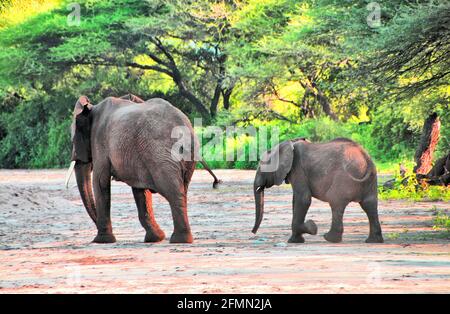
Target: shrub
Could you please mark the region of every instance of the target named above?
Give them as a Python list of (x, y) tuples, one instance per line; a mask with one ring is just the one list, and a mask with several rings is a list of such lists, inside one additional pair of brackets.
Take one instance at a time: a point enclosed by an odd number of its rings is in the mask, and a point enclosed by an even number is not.
[(434, 220), (434, 228), (437, 229), (443, 229), (447, 231), (448, 232), (450, 232), (450, 216), (447, 214), (441, 211), (439, 211), (436, 216)]
[(415, 201), (450, 201), (450, 188), (443, 186), (434, 186), (423, 183), (419, 183), (416, 178), (415, 174), (410, 170), (405, 177), (396, 176), (394, 186), (392, 189), (384, 189), (383, 187), (379, 187), (379, 199), (403, 199)]

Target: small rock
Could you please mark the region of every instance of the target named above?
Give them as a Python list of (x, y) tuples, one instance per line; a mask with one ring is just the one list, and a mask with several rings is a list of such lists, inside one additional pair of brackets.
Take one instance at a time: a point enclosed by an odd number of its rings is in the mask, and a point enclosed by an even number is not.
[(258, 239), (254, 239), (253, 243), (256, 244), (260, 244), (265, 242), (269, 239), (265, 238), (256, 238)]

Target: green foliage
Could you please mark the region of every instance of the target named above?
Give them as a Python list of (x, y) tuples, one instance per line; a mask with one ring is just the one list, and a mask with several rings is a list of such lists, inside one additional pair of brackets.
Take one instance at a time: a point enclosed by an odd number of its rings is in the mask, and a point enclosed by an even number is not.
[[(326, 141), (336, 137), (348, 137), (360, 143), (374, 159), (380, 171), (392, 171), (401, 160), (410, 164), (419, 139), (424, 119), (432, 112), (437, 112), (441, 120), (441, 139), (434, 157), (439, 157), (448, 152), (450, 133), (448, 62), (445, 52), (448, 47), (447, 32), (442, 32), (443, 37), (433, 36), (447, 20), (448, 0), (437, 4), (426, 1), (386, 1), (382, 3), (382, 28), (370, 28), (366, 22), (368, 1), (301, 0), (196, 1), (164, 0), (94, 0), (77, 1), (81, 7), (81, 24), (75, 27), (67, 24), (69, 0), (8, 0), (0, 3), (0, 167), (13, 168), (63, 167), (68, 165), (71, 147), (69, 129), (72, 107), (80, 95), (85, 94), (95, 103), (108, 96), (120, 96), (131, 92), (143, 98), (164, 97), (192, 118), (200, 116), (207, 117), (207, 124), (278, 128), (281, 141), (292, 138), (305, 137), (312, 141)], [(213, 167), (226, 168), (254, 169), (258, 162), (245, 160), (223, 161), (210, 146), (205, 146), (205, 157)], [(255, 136), (239, 136), (225, 140), (222, 147), (247, 153), (250, 147), (258, 141)], [(428, 198), (446, 197), (446, 193), (432, 187), (423, 191), (393, 189), (393, 197), (407, 197), (417, 193)], [(415, 82), (430, 82), (399, 98), (397, 91)], [(406, 47), (425, 47), (415, 55)], [(419, 62), (428, 51), (428, 62)], [(437, 45), (436, 39), (442, 38), (442, 45)], [(386, 62), (375, 71), (381, 60)], [(209, 140), (202, 138), (203, 145)]]
[(438, 211), (434, 220), (434, 228), (440, 230), (438, 229), (443, 229), (448, 233), (450, 233), (450, 216), (446, 213), (442, 211)]
[(47, 129), (47, 133), (43, 135), (39, 142), (35, 147), (33, 157), (30, 163), (32, 168), (43, 168), (62, 167), (66, 166), (67, 162), (71, 157), (70, 152), (67, 148), (68, 144), (70, 148), (70, 136), (69, 129), (70, 131), (71, 120), (67, 119), (60, 122), (52, 119), (48, 122)]
[[(314, 142), (325, 142), (338, 137), (346, 137), (355, 141), (364, 147), (373, 158), (377, 166), (378, 172), (392, 172), (398, 170), (398, 163), (403, 162), (409, 170), (413, 168), (412, 162), (406, 158), (413, 155), (413, 147), (403, 147), (402, 153), (390, 152), (389, 157), (386, 157), (386, 153), (380, 149), (384, 142), (372, 135), (373, 129), (373, 125), (369, 124), (349, 121), (345, 123), (334, 121), (327, 117), (315, 119), (306, 119), (298, 124), (294, 124), (284, 121), (277, 120), (267, 121), (253, 120), (251, 125), (257, 129), (264, 126), (270, 130), (276, 129), (280, 142), (291, 139), (302, 137)], [(222, 156), (217, 156), (216, 152), (209, 150), (210, 146), (204, 146), (202, 152), (205, 159), (217, 168), (256, 169), (257, 163), (248, 161), (232, 162), (226, 162), (216, 161), (217, 159), (221, 160)], [(237, 138), (232, 141), (226, 140), (227, 136), (224, 129), (221, 134), (225, 139), (222, 146), (222, 153), (227, 149), (238, 151), (248, 148), (251, 143), (255, 140), (253, 137)], [(199, 137), (203, 138), (202, 144), (204, 145), (208, 142), (209, 137), (205, 139), (202, 135), (205, 130), (196, 130)], [(250, 126), (244, 123), (238, 123), (237, 125), (243, 127)], [(271, 138), (271, 132), (269, 132), (269, 138)], [(226, 125), (228, 123), (221, 121)]]
[(391, 240), (396, 240), (400, 238), (400, 234), (398, 233), (389, 233), (385, 235), (386, 239)]
[(387, 161), (399, 158), (405, 158), (408, 156), (412, 156), (420, 137), (420, 129), (413, 129), (405, 120), (403, 116), (403, 112), (389, 106), (384, 106), (375, 111), (373, 121), (373, 125), (370, 126), (371, 129), (367, 135), (372, 138), (375, 138), (374, 145), (370, 149), (375, 152), (383, 152), (377, 156), (382, 161)]
[(394, 188), (390, 189), (386, 189), (382, 187), (379, 187), (379, 199), (402, 199), (416, 201), (450, 201), (450, 187), (440, 186), (434, 186), (425, 184), (421, 184), (417, 181), (416, 176), (412, 171), (408, 171), (405, 177), (400, 177), (398, 173), (395, 179)]
[(28, 18), (40, 13), (48, 11), (57, 7), (61, 4), (61, 0), (2, 0), (0, 3), (0, 29), (6, 27), (14, 25), (24, 21)]
[(450, 189), (442, 186), (426, 186), (428, 187), (412, 188), (405, 187), (399, 188), (395, 188), (390, 190), (386, 190), (380, 189), (379, 194), (379, 198), (383, 200), (393, 199), (400, 200), (423, 201), (450, 201)]
[(376, 71), (383, 80), (388, 79), (399, 88), (400, 92), (409, 96), (436, 89), (441, 86), (448, 86), (450, 61), (447, 57), (450, 53), (450, 34), (447, 26), (450, 22), (450, 17), (448, 13), (450, 1), (445, 0), (441, 1), (416, 1), (416, 3), (402, 3), (396, 8), (395, 13), (389, 22), (389, 26), (380, 29), (380, 36), (375, 41), (375, 48), (370, 56), (374, 55), (376, 61), (372, 61)]

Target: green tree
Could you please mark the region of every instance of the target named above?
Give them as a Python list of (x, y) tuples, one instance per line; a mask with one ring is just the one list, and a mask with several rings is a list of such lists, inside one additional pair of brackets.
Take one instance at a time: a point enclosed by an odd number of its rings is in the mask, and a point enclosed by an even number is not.
[(321, 141), (336, 135), (350, 136), (363, 142), (377, 159), (411, 158), (425, 118), (434, 111), (439, 114), (442, 124), (438, 155), (448, 149), (449, 143), (449, 32), (449, 2), (411, 1), (396, 0), (380, 2), (380, 25), (369, 25), (371, 1), (305, 0), (202, 0), (198, 1), (160, 0), (81, 1), (81, 25), (74, 26), (67, 23), (68, 0), (8, 0), (0, 5), (0, 167), (49, 167), (66, 165), (70, 151), (69, 123), (73, 104), (80, 94), (88, 95), (94, 103), (110, 95), (117, 96), (131, 92), (144, 98), (164, 97), (191, 117), (200, 116), (219, 125), (238, 124), (257, 126), (261, 123), (279, 127), (284, 137), (307, 136)]

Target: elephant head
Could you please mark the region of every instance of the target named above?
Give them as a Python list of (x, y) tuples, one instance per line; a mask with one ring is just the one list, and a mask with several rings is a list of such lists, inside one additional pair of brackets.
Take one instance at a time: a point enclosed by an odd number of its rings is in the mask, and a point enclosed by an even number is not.
[(75, 168), (75, 173), (78, 187), (83, 203), (91, 219), (96, 223), (96, 212), (91, 177), (92, 169), (91, 136), (92, 116), (91, 112), (94, 107), (86, 96), (81, 96), (76, 103), (73, 113), (73, 121), (71, 126), (72, 144), (72, 160), (66, 180), (66, 186), (67, 186), (72, 172)]
[(264, 189), (272, 187), (274, 185), (281, 185), (285, 180), (292, 167), (294, 152), (294, 147), (292, 141), (286, 141), (281, 143), (265, 153), (262, 158), (259, 166), (257, 170), (254, 182), (254, 191), (256, 214), (255, 224), (252, 232), (256, 233), (263, 218), (264, 208)]

